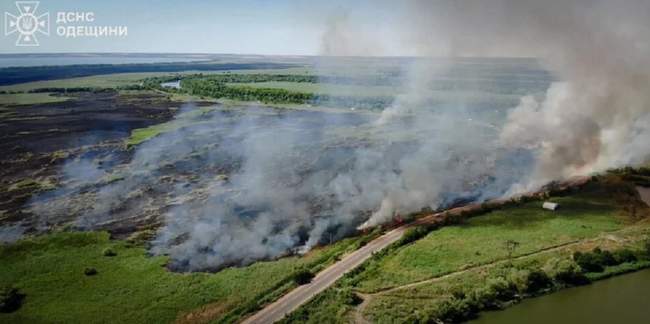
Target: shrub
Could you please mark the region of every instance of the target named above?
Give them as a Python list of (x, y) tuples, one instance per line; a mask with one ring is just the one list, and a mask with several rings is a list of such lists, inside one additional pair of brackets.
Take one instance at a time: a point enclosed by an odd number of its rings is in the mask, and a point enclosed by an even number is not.
[(604, 267), (618, 265), (627, 262), (633, 262), (637, 260), (637, 257), (633, 251), (627, 249), (623, 249), (616, 251), (613, 253), (609, 251), (596, 248), (591, 252), (582, 253), (578, 252), (574, 252), (573, 258), (578, 265), (586, 272), (603, 272)]
[(343, 304), (348, 305), (355, 306), (361, 304), (363, 301), (363, 299), (353, 292), (351, 289), (347, 288), (348, 289), (344, 289), (339, 292), (339, 298)]
[(512, 269), (510, 273), (508, 275), (508, 281), (512, 282), (516, 287), (518, 291), (518, 292), (523, 293), (527, 291), (528, 287), (528, 277), (530, 273), (530, 271), (522, 269)]
[(616, 260), (611, 252), (607, 250), (602, 250), (598, 248), (596, 248), (593, 253), (596, 254), (596, 257), (598, 261), (601, 266), (610, 266), (620, 264), (616, 262)]
[(406, 231), (402, 237), (399, 242), (399, 245), (405, 245), (415, 241), (418, 240), (426, 235), (426, 232), (424, 227), (414, 227), (416, 228), (411, 228)]
[(465, 300), (461, 299), (452, 298), (441, 303), (438, 307), (436, 313), (437, 318), (444, 323), (456, 323), (463, 322), (476, 316), (476, 309)]
[(466, 294), (466, 297), (463, 299), (466, 305), (475, 311), (489, 309), (498, 309), (502, 308), (503, 302), (513, 300), (517, 293), (517, 288), (515, 284), (503, 278), (494, 278), (488, 280), (484, 286), (475, 289)]
[(303, 285), (309, 283), (313, 279), (314, 275), (311, 271), (307, 270), (308, 269), (301, 268), (294, 272), (292, 279), (295, 283), (299, 285)]
[(604, 269), (600, 262), (600, 258), (594, 253), (584, 253), (576, 252), (573, 257), (575, 261), (580, 267), (583, 271), (588, 272), (602, 272)]
[(463, 299), (467, 296), (465, 292), (462, 288), (458, 287), (457, 287), (451, 291), (451, 294), (454, 298), (459, 299)]
[(490, 294), (498, 300), (502, 301), (506, 301), (510, 300), (514, 298), (517, 292), (516, 286), (512, 283), (503, 278), (495, 278), (497, 279), (492, 279), (488, 281), (488, 287)]
[(496, 298), (490, 294), (490, 290), (486, 287), (481, 287), (471, 291), (465, 298), (470, 304), (479, 309), (493, 309), (498, 308)]
[(589, 284), (592, 281), (577, 269), (574, 270), (570, 270), (558, 272), (555, 278), (560, 283), (571, 286), (577, 286)]
[(528, 274), (527, 281), (527, 288), (526, 292), (530, 293), (534, 293), (552, 286), (552, 281), (545, 272), (538, 270), (537, 271), (533, 271)]
[(108, 248), (104, 249), (103, 252), (102, 252), (104, 256), (112, 257), (117, 255), (117, 253), (113, 250), (110, 248)]
[(97, 274), (98, 273), (96, 269), (92, 267), (88, 267), (84, 269), (84, 274), (87, 276), (92, 276)]
[(0, 312), (5, 313), (12, 312), (20, 308), (22, 300), (24, 296), (19, 293), (18, 289), (11, 287), (0, 287)]
[(646, 239), (644, 242), (644, 246), (643, 253), (644, 253), (646, 258), (650, 259), (650, 239)]
[(554, 259), (549, 261), (545, 267), (549, 273), (550, 273), (554, 280), (561, 284), (568, 285), (582, 285), (587, 284), (591, 281), (580, 271), (580, 267), (572, 260), (560, 259)]
[(429, 224), (427, 225), (423, 225), (408, 229), (404, 234), (397, 244), (398, 246), (402, 246), (416, 241), (424, 237), (434, 230), (437, 226), (433, 224)]
[(623, 249), (616, 251), (612, 254), (618, 264), (629, 262), (633, 262), (637, 260), (637, 258), (633, 251), (632, 251), (628, 249)]

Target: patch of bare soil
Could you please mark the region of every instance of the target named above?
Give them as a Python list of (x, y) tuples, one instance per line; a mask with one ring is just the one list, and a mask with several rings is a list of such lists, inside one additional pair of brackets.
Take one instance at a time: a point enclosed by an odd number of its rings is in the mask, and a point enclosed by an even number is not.
[(180, 316), (176, 319), (175, 323), (179, 324), (200, 323), (209, 323), (213, 319), (224, 313), (226, 310), (230, 309), (230, 305), (226, 303), (213, 303), (211, 304), (205, 305), (195, 310)]

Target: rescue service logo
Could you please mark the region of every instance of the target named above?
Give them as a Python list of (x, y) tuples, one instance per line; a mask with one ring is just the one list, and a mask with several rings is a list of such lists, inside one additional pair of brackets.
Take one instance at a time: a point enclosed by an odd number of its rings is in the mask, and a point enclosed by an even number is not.
[(8, 12), (5, 12), (5, 36), (9, 36), (17, 32), (18, 36), (15, 46), (38, 46), (39, 44), (37, 37), (37, 34), (41, 34), (47, 36), (50, 34), (50, 17), (48, 12), (38, 15), (37, 11), (40, 1), (16, 1), (15, 4), (18, 10), (18, 16), (14, 15)]
[[(83, 10), (79, 11), (74, 11), (54, 11), (53, 14), (56, 18), (52, 28), (53, 31), (52, 36), (59, 40), (85, 38), (123, 38), (128, 36), (128, 27), (124, 25), (109, 25), (97, 24), (95, 12)], [(39, 42), (37, 36), (45, 35), (50, 37), (50, 12), (46, 12), (41, 14), (37, 13), (40, 1), (16, 1), (15, 4), (18, 10), (17, 14), (5, 12), (5, 37), (17, 34), (16, 46), (39, 46)]]

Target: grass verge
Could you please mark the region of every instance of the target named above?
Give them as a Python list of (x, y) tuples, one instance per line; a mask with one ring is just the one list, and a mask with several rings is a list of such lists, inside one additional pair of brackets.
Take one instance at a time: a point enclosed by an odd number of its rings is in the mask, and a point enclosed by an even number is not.
[[(173, 273), (166, 270), (167, 256), (148, 257), (144, 248), (124, 241), (109, 240), (109, 234), (102, 232), (62, 232), (20, 241), (14, 244), (0, 247), (0, 286), (14, 287), (25, 295), (22, 307), (11, 313), (0, 313), (0, 323), (28, 323), (49, 322), (72, 323), (106, 322), (129, 323), (158, 323), (188, 320), (193, 321), (234, 321), (244, 314), (257, 308), (261, 303), (273, 300), (292, 287), (291, 276), (296, 269), (317, 269), (336, 260), (343, 254), (357, 248), (363, 238), (346, 239), (327, 247), (317, 249), (301, 257), (287, 257), (276, 261), (258, 262), (246, 267), (225, 269), (217, 273)], [(85, 268), (95, 268), (98, 274), (90, 276), (84, 274)], [(210, 312), (200, 312), (208, 304)], [(111, 257), (105, 254), (106, 249), (112, 250)]]

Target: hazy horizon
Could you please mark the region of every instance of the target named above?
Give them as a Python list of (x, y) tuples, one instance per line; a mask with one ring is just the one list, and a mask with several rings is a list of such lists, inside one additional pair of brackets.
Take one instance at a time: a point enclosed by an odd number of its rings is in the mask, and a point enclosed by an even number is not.
[[(26, 48), (15, 46), (16, 34), (0, 36), (0, 54), (62, 52), (135, 52), (252, 53), (280, 55), (314, 55), (321, 52), (321, 37), (326, 31), (331, 20), (342, 16), (349, 17), (355, 25), (370, 30), (387, 30), (386, 36), (399, 23), (401, 6), (385, 1), (361, 1), (350, 4), (340, 0), (326, 2), (282, 0), (278, 1), (254, 0), (231, 2), (220, 1), (208, 2), (193, 0), (181, 3), (152, 0), (135, 2), (119, 0), (109, 2), (92, 2), (77, 0), (40, 1), (35, 15), (50, 12), (50, 36), (36, 34), (40, 45)], [(57, 27), (70, 25), (111, 26), (128, 26), (128, 37), (86, 37), (68, 38), (57, 35)], [(93, 23), (58, 24), (57, 12), (94, 12)], [(18, 14), (15, 1), (0, 3), (0, 10), (13, 15)]]

